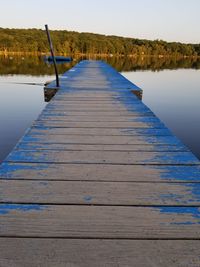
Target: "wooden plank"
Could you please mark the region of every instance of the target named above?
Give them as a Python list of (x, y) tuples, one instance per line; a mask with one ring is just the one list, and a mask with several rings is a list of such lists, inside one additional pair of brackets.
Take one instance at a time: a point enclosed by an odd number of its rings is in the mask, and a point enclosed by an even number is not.
[(110, 117), (129, 117), (138, 118), (146, 116), (147, 118), (151, 117), (155, 117), (156, 116), (152, 112), (144, 110), (133, 111), (129, 110), (112, 110), (87, 110), (83, 111), (74, 109), (75, 110), (60, 110), (56, 111), (56, 110), (51, 111), (47, 110), (40, 115), (42, 115), (46, 117), (50, 116), (55, 117), (69, 117), (67, 116), (74, 117), (96, 117), (94, 116), (101, 117), (105, 117), (103, 116)]
[(200, 209), (197, 207), (133, 207), (120, 206), (103, 206), (63, 205), (18, 204), (0, 204), (0, 236), (3, 237), (54, 237), (71, 238), (75, 237), (88, 238), (112, 238), (167, 239), (199, 239), (200, 233)]
[(146, 116), (146, 114), (135, 114), (135, 116), (132, 116), (132, 114), (126, 114), (123, 116), (124, 115), (115, 113), (111, 114), (111, 116), (107, 115), (107, 112), (101, 112), (95, 114), (94, 112), (89, 115), (88, 114), (88, 113), (81, 112), (77, 112), (71, 113), (73, 112), (63, 115), (61, 114), (57, 116), (51, 115), (53, 116), (49, 115), (41, 114), (38, 119), (42, 121), (46, 120), (51, 121), (64, 121), (62, 122), (69, 121), (76, 121), (80, 122), (84, 121), (93, 122), (103, 121), (108, 122), (117, 121), (124, 122), (122, 121), (135, 122), (155, 122), (153, 123), (158, 122), (160, 121), (155, 117), (156, 116), (151, 114)]
[(132, 97), (123, 98), (117, 97), (109, 97), (100, 99), (100, 98), (81, 97), (77, 97), (75, 98), (69, 95), (68, 97), (64, 95), (60, 98), (58, 94), (52, 98), (51, 102), (48, 103), (46, 107), (53, 108), (59, 108), (66, 107), (69, 105), (75, 105), (86, 106), (90, 107), (95, 106), (114, 105), (115, 107), (119, 105), (124, 107), (125, 104), (127, 108), (128, 106), (134, 107), (141, 107), (143, 106), (148, 108), (145, 104), (137, 99), (132, 99)]
[(191, 206), (200, 206), (200, 183), (142, 183), (134, 182), (136, 183), (126, 182), (99, 182), (67, 181), (47, 181), (43, 180), (37, 181), (11, 180), (1, 180), (0, 183), (1, 188), (0, 201), (2, 203), (22, 203), (27, 204), (31, 203), (40, 204), (65, 204), (88, 205), (112, 205), (129, 206), (133, 205), (142, 206)]
[(115, 100), (115, 99), (123, 101), (129, 100), (129, 96), (130, 97), (134, 99), (134, 101), (140, 101), (131, 93), (127, 91), (124, 91), (122, 94), (122, 91), (117, 92), (116, 89), (112, 91), (111, 88), (108, 87), (104, 88), (104, 90), (95, 91), (95, 86), (93, 86), (90, 90), (83, 88), (83, 90), (80, 90), (80, 88), (71, 88), (72, 89), (68, 88), (65, 92), (63, 89), (63, 92), (59, 92), (59, 94), (55, 96), (54, 100), (62, 99), (63, 102), (65, 99), (76, 100), (82, 100), (87, 99), (87, 101), (92, 100), (104, 100), (108, 99), (109, 101), (111, 100)]
[[(77, 106), (79, 103), (81, 108), (87, 106), (88, 108), (101, 107), (107, 106), (108, 107), (113, 106), (114, 108), (119, 107), (124, 108), (124, 106), (138, 109), (136, 108), (145, 108), (150, 110), (148, 106), (147, 106), (132, 94), (131, 95), (126, 97), (116, 96), (108, 96), (103, 100), (105, 101), (101, 101), (101, 99), (95, 98), (97, 99), (93, 101), (89, 101), (91, 97), (85, 97), (83, 96), (82, 100), (77, 100), (77, 99), (69, 101), (67, 104), (65, 100), (61, 100), (57, 101), (58, 100), (54, 98), (47, 104), (47, 108), (55, 108), (53, 107), (62, 108), (66, 108), (69, 106)], [(72, 96), (74, 95), (66, 93), (62, 95), (67, 98), (68, 95), (70, 99), (74, 97)], [(56, 96), (60, 96), (60, 92), (59, 94), (56, 94)]]
[(46, 111), (41, 114), (47, 117), (52, 115), (53, 117), (72, 116), (81, 117), (85, 116), (89, 117), (93, 116), (101, 117), (105, 116), (110, 117), (118, 116), (123, 117), (138, 117), (145, 116), (150, 117), (148, 116), (155, 117), (155, 116), (152, 112), (144, 110), (135, 111), (127, 110), (128, 109), (120, 110), (84, 110), (75, 110), (71, 109), (71, 110), (62, 110), (55, 111), (57, 110), (48, 111), (50, 110), (44, 110)]
[[(65, 105), (65, 107), (69, 104), (76, 105), (80, 104), (81, 105), (88, 105), (86, 106), (90, 107), (90, 104), (92, 108), (92, 105), (95, 106), (98, 104), (103, 106), (106, 105), (114, 104), (119, 105), (123, 107), (126, 106), (127, 108), (131, 108), (131, 106), (140, 107), (142, 107), (141, 104), (138, 99), (132, 99), (129, 97), (120, 97), (116, 96), (99, 98), (101, 97), (86, 97), (82, 96), (78, 97), (74, 97), (71, 95), (65, 96), (67, 95), (62, 95), (64, 96), (54, 96), (51, 103), (47, 105), (47, 109), (49, 105), (50, 106), (57, 107), (59, 110), (59, 106), (61, 107)], [(60, 106), (59, 104), (60, 102)]]
[(135, 109), (129, 108), (110, 108), (106, 108), (102, 107), (98, 109), (99, 108), (88, 108), (86, 107), (81, 109), (80, 107), (74, 107), (62, 108), (62, 110), (59, 106), (58, 108), (45, 109), (45, 112), (43, 112), (44, 115), (63, 116), (67, 115), (76, 116), (88, 116), (96, 114), (98, 116), (105, 116), (103, 115), (110, 116), (136, 116), (140, 116), (144, 115), (149, 116), (154, 116), (153, 112), (149, 110), (142, 108)]
[(107, 88), (103, 90), (99, 91), (101, 90), (96, 91), (94, 87), (92, 90), (87, 90), (87, 88), (83, 88), (86, 90), (80, 90), (80, 88), (78, 88), (70, 87), (66, 90), (62, 88), (62, 92), (60, 91), (59, 90), (59, 94), (56, 94), (53, 99), (51, 103), (53, 104), (61, 100), (61, 104), (65, 102), (67, 99), (73, 101), (71, 102), (84, 101), (89, 102), (93, 99), (94, 103), (102, 101), (113, 103), (115, 102), (118, 103), (122, 102), (127, 103), (132, 103), (141, 104), (140, 100), (133, 92), (122, 89), (123, 90), (116, 90), (111, 88)]
[(92, 103), (94, 102), (80, 103), (70, 103), (66, 104), (66, 102), (62, 104), (61, 105), (60, 100), (57, 104), (57, 102), (46, 107), (45, 111), (51, 112), (56, 111), (113, 111), (126, 111), (128, 110), (133, 112), (136, 111), (144, 111), (153, 113), (152, 112), (152, 111), (141, 103), (142, 104), (138, 104), (132, 103), (124, 105), (123, 103), (107, 103), (109, 102), (103, 103)]
[(54, 100), (54, 102), (47, 105), (45, 110), (50, 112), (55, 110), (56, 111), (71, 111), (75, 110), (76, 111), (90, 111), (94, 110), (99, 111), (126, 111), (128, 110), (133, 112), (136, 111), (141, 111), (152, 112), (150, 109), (141, 102), (140, 103), (136, 102), (129, 102), (129, 103), (121, 101), (99, 102), (100, 101), (95, 102), (89, 101), (80, 102), (74, 101), (76, 102), (70, 101), (68, 104), (65, 100), (64, 102)]
[(63, 143), (70, 144), (94, 144), (94, 145), (98, 144), (129, 145), (136, 145), (155, 144), (176, 145), (181, 145), (181, 142), (174, 136), (140, 136), (142, 135), (136, 136), (109, 136), (93, 135), (83, 136), (85, 137), (78, 135), (66, 135), (68, 136), (62, 135), (34, 135), (28, 134), (30, 135), (25, 135), (22, 139), (23, 142), (30, 142), (45, 143), (56, 143), (56, 144), (60, 143), (65, 144)]
[[(95, 103), (103, 101), (111, 103), (115, 103), (120, 104), (120, 102), (129, 103), (141, 104), (141, 102), (136, 95), (132, 92), (127, 91), (123, 89), (123, 91), (116, 90), (109, 88), (104, 90), (104, 94), (105, 93), (107, 93), (107, 96), (101, 94), (103, 91), (101, 93), (99, 90), (100, 95), (95, 94), (91, 94), (95, 91), (94, 87), (92, 92), (92, 90), (82, 90), (74, 88), (67, 88), (69, 89), (63, 91), (63, 93), (59, 92), (59, 94), (56, 94), (49, 105), (56, 103), (57, 101), (61, 101), (60, 103), (62, 104), (66, 103), (65, 100), (68, 99), (72, 101), (74, 103), (78, 101), (87, 101), (91, 103), (90, 101), (93, 100), (94, 102)], [(86, 95), (82, 94), (84, 93), (88, 94)], [(63, 100), (62, 101), (62, 96), (63, 96)]]
[(200, 166), (189, 166), (151, 165), (119, 165), (97, 164), (55, 164), (33, 163), (17, 163), (5, 162), (0, 165), (0, 177), (4, 179), (13, 179), (46, 180), (91, 181), (112, 181), (135, 182), (189, 182), (200, 182)]
[(139, 113), (134, 115), (136, 116), (131, 116), (127, 114), (126, 115), (116, 114), (113, 113), (113, 115), (106, 115), (106, 113), (102, 112), (102, 114), (98, 115), (97, 114), (95, 115), (94, 113), (90, 115), (84, 115), (84, 113), (77, 115), (78, 116), (72, 114), (69, 112), (70, 113), (65, 115), (61, 114), (57, 116), (56, 115), (50, 115), (42, 114), (39, 118), (40, 121), (47, 121), (56, 120), (57, 122), (61, 121), (68, 122), (66, 121), (73, 122), (130, 122), (134, 120), (135, 118), (139, 119), (142, 118), (153, 119), (155, 116), (151, 114), (145, 114)]
[(7, 157), (7, 161), (14, 162), (25, 162), (62, 163), (72, 163), (103, 164), (151, 164), (160, 164), (164, 165), (169, 164), (199, 164), (199, 160), (190, 152), (135, 152), (125, 152), (121, 151), (120, 153), (117, 151), (72, 151), (50, 150), (40, 150), (42, 151), (34, 150), (30, 151), (22, 150), (15, 150)]
[(160, 151), (164, 152), (183, 151), (190, 151), (183, 145), (159, 145), (155, 144), (141, 145), (134, 145), (130, 144), (126, 145), (126, 144), (122, 145), (112, 144), (114, 145), (96, 144), (62, 144), (64, 143), (56, 144), (52, 143), (46, 144), (47, 143), (27, 142), (20, 142), (15, 148), (15, 149), (22, 150), (55, 150), (76, 151), (127, 151), (136, 151), (140, 152), (153, 151), (155, 152)]
[(96, 121), (90, 122), (86, 122), (78, 121), (80, 122), (60, 121), (52, 120), (50, 121), (46, 120), (42, 121), (40, 120), (38, 120), (33, 123), (33, 126), (53, 127), (72, 128), (76, 128), (74, 127), (81, 128), (128, 128), (132, 127), (139, 128), (147, 128), (151, 127), (158, 128), (163, 128), (164, 126), (164, 124), (160, 122), (154, 121), (140, 121), (120, 122), (94, 122)]
[(32, 127), (29, 132), (29, 134), (34, 135), (82, 135), (80, 136), (89, 135), (93, 135), (114, 136), (112, 135), (118, 136), (122, 136), (126, 135), (131, 136), (135, 135), (150, 136), (167, 136), (171, 135), (171, 132), (166, 128), (141, 128), (90, 128), (62, 128), (36, 127)]
[(105, 240), (97, 239), (93, 240), (89, 239), (59, 239), (15, 238), (8, 239), (4, 238), (0, 238), (0, 266), (14, 266), (27, 267), (46, 266), (69, 267), (76, 266), (87, 267), (91, 266), (95, 267), (110, 266), (108, 267), (127, 266), (148, 267), (161, 267), (195, 267), (199, 266), (199, 258), (200, 244), (198, 240)]

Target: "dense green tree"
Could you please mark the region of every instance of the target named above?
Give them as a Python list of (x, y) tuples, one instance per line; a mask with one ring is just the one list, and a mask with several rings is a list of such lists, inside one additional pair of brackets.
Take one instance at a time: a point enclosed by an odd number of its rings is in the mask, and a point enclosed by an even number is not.
[[(107, 55), (111, 54), (119, 56), (157, 56), (161, 57), (165, 56), (200, 56), (200, 44), (185, 44), (174, 42), (171, 43), (160, 40), (151, 41), (132, 38), (128, 38), (113, 36), (108, 36), (99, 34), (85, 33), (81, 33), (63, 30), (61, 31), (56, 30), (51, 32), (52, 39), (54, 44), (56, 54), (60, 54), (67, 55), (71, 54), (80, 55), (86, 54)], [(12, 29), (0, 28), (0, 51), (5, 52), (22, 52), (43, 53), (47, 53), (49, 50), (45, 31), (38, 29)]]

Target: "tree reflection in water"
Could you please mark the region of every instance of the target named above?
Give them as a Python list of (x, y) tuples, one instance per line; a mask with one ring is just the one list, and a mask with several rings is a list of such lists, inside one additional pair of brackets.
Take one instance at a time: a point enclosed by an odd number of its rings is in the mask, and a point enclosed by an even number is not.
[[(200, 58), (193, 58), (195, 57), (185, 58), (163, 57), (162, 58), (156, 57), (105, 57), (91, 56), (90, 54), (89, 58), (92, 59), (103, 60), (113, 66), (118, 71), (132, 71), (143, 70), (160, 71), (166, 69), (176, 69), (185, 68), (200, 69)], [(9, 74), (9, 75), (16, 74), (30, 75), (34, 76), (45, 75), (54, 75), (54, 69), (52, 65), (44, 62), (43, 57), (35, 56), (1, 56), (0, 59), (0, 75), (4, 75)], [(58, 70), (60, 74), (65, 72), (82, 59), (86, 59), (89, 57), (83, 57), (81, 58), (75, 58), (72, 62), (68, 63), (58, 64)]]

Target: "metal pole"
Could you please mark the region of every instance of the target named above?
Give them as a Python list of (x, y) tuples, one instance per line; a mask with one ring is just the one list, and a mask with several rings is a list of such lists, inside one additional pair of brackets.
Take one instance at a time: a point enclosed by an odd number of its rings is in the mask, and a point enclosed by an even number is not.
[(55, 70), (56, 78), (56, 86), (59, 87), (59, 80), (58, 73), (57, 69), (56, 62), (53, 49), (53, 45), (51, 39), (48, 27), (48, 25), (45, 25), (45, 27), (46, 31), (49, 44), (50, 48), (51, 55), (52, 57)]

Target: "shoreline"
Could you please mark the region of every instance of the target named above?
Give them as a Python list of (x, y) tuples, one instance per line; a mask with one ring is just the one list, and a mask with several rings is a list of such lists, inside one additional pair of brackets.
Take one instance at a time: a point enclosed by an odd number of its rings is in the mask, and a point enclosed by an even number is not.
[[(118, 58), (156, 58), (160, 59), (169, 58), (176, 58), (181, 59), (181, 58), (185, 59), (190, 58), (196, 59), (200, 58), (200, 56), (194, 55), (190, 56), (184, 55), (143, 55), (139, 54), (135, 55), (128, 54), (130, 55), (112, 54), (94, 54), (90, 53), (72, 54), (56, 53), (56, 55), (66, 56), (70, 56), (74, 58), (94, 57), (95, 58), (113, 58), (111, 57)], [(49, 52), (36, 52), (16, 51), (0, 51), (0, 56), (8, 57), (11, 56), (25, 56), (23, 55), (30, 56), (44, 56), (49, 54)]]

